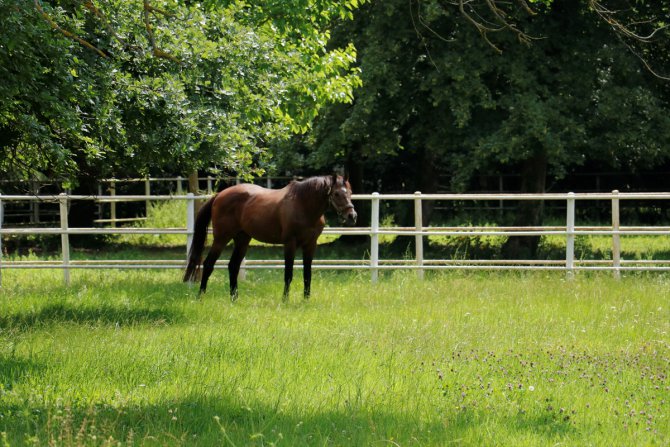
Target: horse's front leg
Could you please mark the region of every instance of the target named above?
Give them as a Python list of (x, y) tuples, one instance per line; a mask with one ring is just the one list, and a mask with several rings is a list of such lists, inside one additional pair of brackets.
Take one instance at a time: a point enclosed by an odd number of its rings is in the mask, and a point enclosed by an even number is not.
[(283, 301), (288, 301), (290, 285), (292, 281), (293, 277), (293, 270), (294, 262), (296, 251), (296, 243), (294, 239), (284, 245), (285, 270), (284, 279), (285, 286), (283, 296)]
[(238, 277), (241, 264), (244, 258), (251, 239), (246, 233), (239, 233), (234, 239), (234, 248), (228, 266), (229, 273), (230, 295), (232, 301), (236, 300), (238, 296)]
[(216, 233), (215, 235), (214, 241), (203, 264), (200, 290), (199, 294), (205, 293), (206, 291), (208, 280), (214, 269), (217, 260), (230, 239), (224, 236), (216, 237)]
[(314, 240), (308, 243), (303, 246), (303, 265), (304, 287), (304, 299), (309, 299), (311, 292), (311, 271), (312, 263), (317, 244), (316, 238)]

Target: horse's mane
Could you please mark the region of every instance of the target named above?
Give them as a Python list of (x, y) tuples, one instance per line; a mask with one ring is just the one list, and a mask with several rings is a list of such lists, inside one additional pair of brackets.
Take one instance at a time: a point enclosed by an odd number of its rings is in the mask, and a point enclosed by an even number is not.
[(311, 198), (314, 198), (314, 194), (321, 195), (325, 198), (328, 194), (332, 186), (332, 176), (318, 176), (308, 178), (302, 181), (292, 181), (289, 185), (289, 194), (300, 200)]

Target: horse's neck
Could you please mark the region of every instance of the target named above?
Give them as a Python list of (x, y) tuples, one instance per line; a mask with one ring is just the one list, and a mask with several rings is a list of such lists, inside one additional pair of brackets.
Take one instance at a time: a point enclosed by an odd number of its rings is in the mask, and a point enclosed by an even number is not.
[(321, 197), (315, 200), (314, 205), (310, 208), (310, 212), (313, 213), (313, 217), (318, 218), (324, 215), (329, 205), (328, 201), (328, 197), (326, 194), (325, 199), (321, 198)]
[(328, 198), (331, 185), (328, 177), (313, 179), (313, 183), (301, 185), (297, 183), (295, 186), (302, 189), (296, 196), (300, 202), (305, 213), (315, 219), (320, 218), (325, 212), (329, 206)]

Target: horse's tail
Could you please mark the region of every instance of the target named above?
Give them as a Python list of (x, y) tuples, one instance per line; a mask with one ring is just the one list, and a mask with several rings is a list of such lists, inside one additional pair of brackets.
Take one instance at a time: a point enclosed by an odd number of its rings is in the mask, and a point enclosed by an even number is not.
[(201, 207), (196, 217), (195, 223), (195, 227), (191, 245), (188, 256), (188, 264), (186, 268), (183, 280), (184, 282), (193, 281), (197, 279), (200, 269), (201, 259), (207, 236), (207, 229), (212, 216), (212, 207), (216, 194)]

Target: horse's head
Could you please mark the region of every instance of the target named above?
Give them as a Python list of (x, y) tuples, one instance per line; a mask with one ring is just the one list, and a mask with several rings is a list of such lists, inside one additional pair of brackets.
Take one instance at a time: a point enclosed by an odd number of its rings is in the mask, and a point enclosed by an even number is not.
[(357, 214), (351, 201), (351, 196), (352, 194), (351, 187), (347, 179), (338, 175), (333, 175), (329, 195), (329, 201), (341, 219), (343, 223), (350, 225), (355, 225), (357, 218)]

